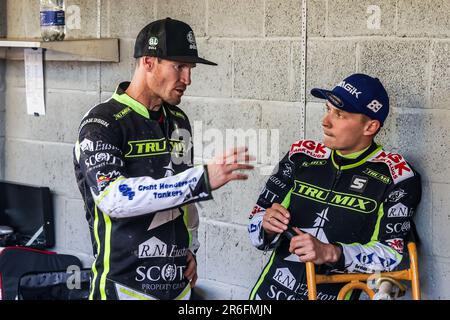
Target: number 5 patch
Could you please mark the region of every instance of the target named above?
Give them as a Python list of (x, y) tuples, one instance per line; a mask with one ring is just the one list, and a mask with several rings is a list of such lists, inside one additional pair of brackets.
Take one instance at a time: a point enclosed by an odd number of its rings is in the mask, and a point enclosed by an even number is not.
[(365, 189), (369, 179), (366, 177), (355, 175), (354, 175), (351, 181), (350, 189), (357, 192), (362, 193)]

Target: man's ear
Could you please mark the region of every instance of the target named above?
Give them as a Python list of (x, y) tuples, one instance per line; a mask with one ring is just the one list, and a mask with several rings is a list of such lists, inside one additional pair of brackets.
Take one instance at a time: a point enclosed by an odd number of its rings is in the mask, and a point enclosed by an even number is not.
[(156, 63), (156, 59), (158, 58), (147, 56), (145, 56), (141, 58), (141, 62), (140, 62), (143, 68), (147, 71), (152, 71), (154, 68)]
[(365, 131), (365, 135), (371, 136), (369, 135), (375, 135), (379, 130), (381, 126), (381, 124), (379, 120), (369, 120), (366, 124)]

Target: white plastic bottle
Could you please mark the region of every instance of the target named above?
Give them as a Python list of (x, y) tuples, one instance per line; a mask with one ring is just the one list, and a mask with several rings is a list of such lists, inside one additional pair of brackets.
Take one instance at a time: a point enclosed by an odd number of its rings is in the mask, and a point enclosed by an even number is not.
[(40, 18), (41, 34), (44, 41), (60, 41), (64, 39), (65, 35), (65, 11), (64, 0), (40, 0)]

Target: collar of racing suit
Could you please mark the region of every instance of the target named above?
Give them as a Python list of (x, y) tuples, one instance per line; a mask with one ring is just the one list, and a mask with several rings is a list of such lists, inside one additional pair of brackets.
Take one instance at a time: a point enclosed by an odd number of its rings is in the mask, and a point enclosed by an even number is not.
[(151, 119), (162, 123), (162, 121), (166, 115), (165, 107), (163, 102), (161, 108), (157, 111), (150, 111), (142, 104), (128, 95), (126, 91), (131, 82), (123, 82), (118, 85), (115, 92), (112, 97), (115, 100), (130, 107), (134, 111), (147, 119)]
[(355, 158), (350, 158), (343, 156), (339, 155), (335, 150), (332, 151), (331, 158), (334, 165), (337, 169), (343, 170), (353, 168), (363, 164), (375, 153), (379, 151), (383, 147), (372, 141), (371, 145), (358, 156)]
[(150, 119), (150, 117), (148, 109), (142, 104), (131, 97), (127, 94), (126, 95), (126, 90), (130, 84), (130, 82), (123, 82), (118, 85), (118, 86), (115, 92), (112, 97), (115, 100), (130, 107), (131, 109), (144, 117), (148, 119)]
[(337, 155), (347, 159), (356, 159), (358, 157), (368, 149), (371, 145), (368, 145), (367, 147), (359, 151), (351, 153), (352, 154), (345, 154), (345, 155), (340, 152), (342, 151), (336, 150), (336, 153)]

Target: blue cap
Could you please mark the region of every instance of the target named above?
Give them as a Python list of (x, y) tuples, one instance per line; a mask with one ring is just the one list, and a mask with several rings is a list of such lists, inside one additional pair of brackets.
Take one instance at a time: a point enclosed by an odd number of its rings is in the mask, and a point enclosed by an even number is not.
[(345, 111), (353, 113), (360, 113), (365, 115), (374, 120), (379, 120), (382, 126), (389, 112), (389, 97), (384, 87), (381, 83), (378, 78), (374, 78), (364, 74), (353, 74), (342, 81), (331, 91), (323, 89), (313, 88), (310, 93), (315, 97), (328, 100), (336, 107)]

